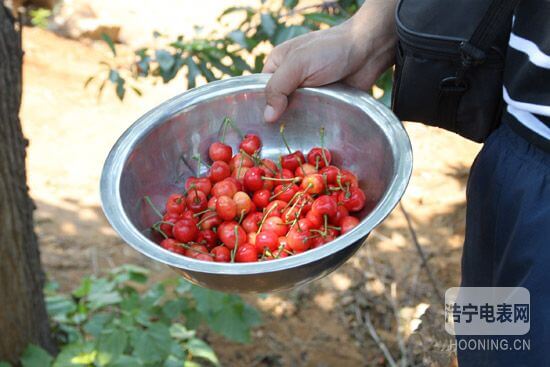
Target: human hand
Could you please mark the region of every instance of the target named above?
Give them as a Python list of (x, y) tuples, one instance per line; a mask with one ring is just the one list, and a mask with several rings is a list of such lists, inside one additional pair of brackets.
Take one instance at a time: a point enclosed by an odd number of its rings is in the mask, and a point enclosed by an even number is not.
[(396, 0), (369, 0), (363, 6), (351, 19), (340, 25), (327, 30), (312, 32), (290, 40), (276, 47), (270, 54), (262, 72), (274, 73), (266, 87), (266, 107), (263, 115), (267, 122), (275, 122), (287, 107), (289, 95), (300, 86), (307, 87), (319, 86), (339, 81), (364, 90), (371, 88), (379, 75), (393, 63), (395, 41), (394, 22), (393, 17)]

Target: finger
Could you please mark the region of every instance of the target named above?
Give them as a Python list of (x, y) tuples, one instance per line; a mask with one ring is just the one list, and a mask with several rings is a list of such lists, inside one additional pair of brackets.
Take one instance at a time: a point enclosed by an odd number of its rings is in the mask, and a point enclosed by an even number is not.
[(288, 101), (288, 96), (293, 92), (301, 85), (305, 78), (304, 73), (305, 68), (304, 61), (296, 57), (287, 57), (274, 72), (266, 87), (266, 107), (264, 113), (264, 119), (268, 122), (274, 122), (280, 117), (287, 107)]
[(287, 41), (280, 45), (275, 47), (269, 55), (265, 64), (262, 70), (263, 73), (274, 73), (275, 71), (283, 61), (287, 55), (291, 48), (291, 43)]

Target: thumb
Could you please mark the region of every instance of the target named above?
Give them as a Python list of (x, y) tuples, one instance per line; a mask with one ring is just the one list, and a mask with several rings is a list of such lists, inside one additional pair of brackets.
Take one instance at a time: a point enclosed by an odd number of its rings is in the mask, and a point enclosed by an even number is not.
[(264, 119), (268, 122), (275, 122), (282, 114), (285, 110), (288, 104), (288, 96), (293, 92), (301, 85), (305, 78), (303, 75), (303, 65), (288, 58), (275, 70), (266, 87), (266, 106), (264, 112)]

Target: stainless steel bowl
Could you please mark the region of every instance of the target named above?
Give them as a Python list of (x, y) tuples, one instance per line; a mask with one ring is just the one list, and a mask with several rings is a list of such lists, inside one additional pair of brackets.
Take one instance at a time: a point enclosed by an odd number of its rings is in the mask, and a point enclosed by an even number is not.
[[(319, 144), (319, 127), (324, 126), (326, 131), (325, 144), (331, 150), (335, 163), (356, 173), (368, 198), (366, 207), (360, 214), (362, 220), (356, 228), (326, 245), (299, 255), (265, 262), (235, 264), (204, 262), (184, 257), (170, 252), (156, 245), (148, 228), (159, 219), (143, 199), (148, 195), (157, 207), (162, 208), (167, 197), (174, 192), (181, 192), (185, 178), (194, 174), (197, 162), (191, 158), (198, 153), (207, 158), (208, 146), (219, 138), (221, 121), (227, 116), (233, 118), (242, 131), (260, 134), (263, 141), (263, 156), (274, 158), (285, 152), (279, 133), (279, 124), (266, 124), (262, 118), (265, 104), (264, 88), (270, 76), (264, 73), (213, 82), (175, 97), (153, 109), (138, 120), (122, 135), (112, 149), (104, 165), (101, 181), (101, 196), (103, 209), (111, 225), (130, 246), (148, 257), (171, 266), (189, 280), (203, 286), (229, 292), (262, 292), (286, 289), (308, 282), (326, 275), (337, 268), (358, 250), (371, 230), (381, 223), (399, 201), (408, 183), (412, 168), (412, 153), (409, 139), (402, 125), (393, 113), (366, 93), (341, 85), (300, 89), (292, 95), (288, 109), (280, 120), (286, 123), (285, 134), (292, 148), (306, 151)], [(237, 133), (231, 130), (225, 141), (236, 149), (239, 139)]]

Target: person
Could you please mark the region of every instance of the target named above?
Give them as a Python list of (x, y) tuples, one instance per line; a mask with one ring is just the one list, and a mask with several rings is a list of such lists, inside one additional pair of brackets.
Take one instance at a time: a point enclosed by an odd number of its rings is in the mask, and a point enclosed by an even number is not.
[[(522, 286), (530, 290), (531, 314), (530, 332), (523, 337), (529, 339), (529, 347), (518, 350), (511, 344), (508, 350), (459, 351), (459, 366), (550, 366), (550, 314), (547, 310), (550, 304), (550, 222), (550, 21), (550, 0), (522, 0), (515, 10), (503, 78), (503, 97), (505, 104), (501, 125), (489, 137), (472, 165), (467, 190), (466, 231), (462, 262), (462, 286)], [(382, 72), (393, 64), (397, 39), (394, 17), (397, 0), (367, 0), (354, 16), (344, 23), (330, 29), (309, 33), (288, 41), (276, 47), (269, 55), (263, 71), (272, 74), (266, 88), (266, 104), (264, 115), (266, 122), (276, 122), (286, 108), (289, 95), (297, 88), (319, 86), (339, 81), (367, 91)]]

